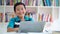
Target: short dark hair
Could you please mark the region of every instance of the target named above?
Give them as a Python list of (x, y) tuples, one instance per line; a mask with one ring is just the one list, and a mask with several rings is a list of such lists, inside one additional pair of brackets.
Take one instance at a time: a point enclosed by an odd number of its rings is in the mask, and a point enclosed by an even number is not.
[(21, 5), (23, 5), (26, 10), (25, 4), (21, 2), (19, 2), (15, 4), (14, 7), (14, 12), (16, 12), (16, 6)]

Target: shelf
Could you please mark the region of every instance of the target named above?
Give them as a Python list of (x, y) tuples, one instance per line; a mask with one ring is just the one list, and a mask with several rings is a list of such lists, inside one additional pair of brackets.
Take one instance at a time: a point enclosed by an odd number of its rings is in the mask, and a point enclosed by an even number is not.
[[(35, 7), (37, 8), (40, 7), (44, 7), (48, 8), (57, 7), (55, 6), (25, 6), (28, 7), (33, 7), (31, 8)], [(11, 8), (15, 6), (5, 6), (6, 7), (11, 7)], [(4, 6), (0, 6), (0, 7), (4, 7)], [(58, 7), (56, 8), (59, 8), (60, 6)]]
[(4, 5), (0, 5), (0, 7), (4, 7)]
[[(39, 7), (37, 6), (25, 6), (28, 7)], [(4, 6), (7, 7), (15, 7), (13, 6)]]
[[(26, 6), (26, 11), (35, 12), (37, 14), (42, 13), (46, 14), (50, 14), (54, 16), (55, 16), (53, 12), (54, 12), (55, 9), (53, 8), (60, 8), (60, 6), (54, 6), (54, 2), (56, 5), (55, 0), (52, 0), (51, 2), (51, 6), (46, 6), (48, 5), (43, 6), (42, 3), (43, 5), (43, 1), (42, 0), (28, 0), (30, 3), (31, 1), (34, 2), (30, 4), (32, 4), (35, 6), (29, 5), (31, 6), (27, 5)], [(6, 14), (7, 13), (9, 12), (9, 14), (14, 12), (14, 4), (12, 5), (6, 5), (7, 2), (4, 0), (4, 5), (0, 5), (0, 9), (1, 7), (0, 12), (4, 13), (4, 10)], [(34, 4), (36, 4), (35, 1), (38, 1), (36, 2), (38, 3), (36, 7)], [(49, 0), (46, 0), (44, 4), (46, 3), (47, 4), (46, 2), (48, 1), (49, 4), (49, 1), (51, 0), (47, 1)], [(22, 0), (22, 1), (27, 2), (26, 0)], [(55, 12), (56, 14), (57, 16), (57, 11)], [(11, 2), (10, 0), (9, 4)], [(17, 1), (19, 0), (14, 0)], [(60, 0), (59, 1), (60, 3)], [(13, 3), (14, 3), (14, 2), (13, 1)], [(25, 4), (26, 4), (26, 3), (25, 2)], [(40, 3), (41, 3), (41, 4), (40, 5)], [(58, 12), (59, 12), (59, 11), (58, 10)]]
[[(55, 7), (53, 6), (25, 6), (28, 7)], [(15, 7), (13, 6), (7, 6), (9, 5), (5, 6), (6, 7)]]

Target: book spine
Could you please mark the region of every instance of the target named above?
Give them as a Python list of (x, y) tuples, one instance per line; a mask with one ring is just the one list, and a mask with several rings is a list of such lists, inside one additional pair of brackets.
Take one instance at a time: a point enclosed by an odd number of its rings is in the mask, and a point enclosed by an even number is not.
[(42, 0), (38, 0), (39, 4), (39, 6), (43, 6), (43, 1)]
[(0, 0), (0, 5), (2, 5), (2, 0)]
[(43, 6), (45, 6), (45, 0), (41, 0), (43, 1)]
[(51, 1), (49, 0), (44, 1), (46, 2), (46, 6), (51, 6)]
[(8, 22), (8, 16), (6, 12), (5, 15), (5, 22)]
[(10, 5), (10, 0), (6, 0), (6, 5)]
[(56, 6), (59, 6), (59, 0), (56, 0)]
[(41, 0), (38, 0), (38, 6), (41, 6)]
[(28, 6), (28, 0), (25, 1), (26, 6)]
[(3, 22), (3, 13), (1, 13), (1, 22)]
[(44, 19), (44, 14), (42, 14), (42, 21), (44, 20), (43, 17)]
[(10, 5), (13, 5), (13, 0), (10, 0)]
[(38, 21), (40, 21), (40, 14), (38, 14)]
[(4, 0), (2, 0), (2, 5), (4, 5)]
[(35, 6), (36, 0), (33, 0), (33, 6)]
[(2, 13), (0, 13), (0, 22), (2, 22)]
[(35, 6), (38, 6), (38, 0), (35, 1)]
[(29, 0), (29, 6), (32, 6), (32, 0)]

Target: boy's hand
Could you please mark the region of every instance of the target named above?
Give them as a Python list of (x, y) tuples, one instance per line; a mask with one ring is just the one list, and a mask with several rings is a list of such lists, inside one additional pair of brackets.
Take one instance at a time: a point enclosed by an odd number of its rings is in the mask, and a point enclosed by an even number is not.
[(18, 31), (20, 29), (18, 28), (14, 28), (14, 31)]

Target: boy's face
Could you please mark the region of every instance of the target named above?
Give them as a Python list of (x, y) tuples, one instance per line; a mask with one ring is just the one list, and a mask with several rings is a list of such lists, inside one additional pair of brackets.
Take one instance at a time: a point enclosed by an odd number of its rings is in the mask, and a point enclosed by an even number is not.
[(25, 15), (26, 11), (26, 10), (23, 5), (20, 5), (16, 6), (16, 12), (15, 12), (17, 16), (21, 16)]

